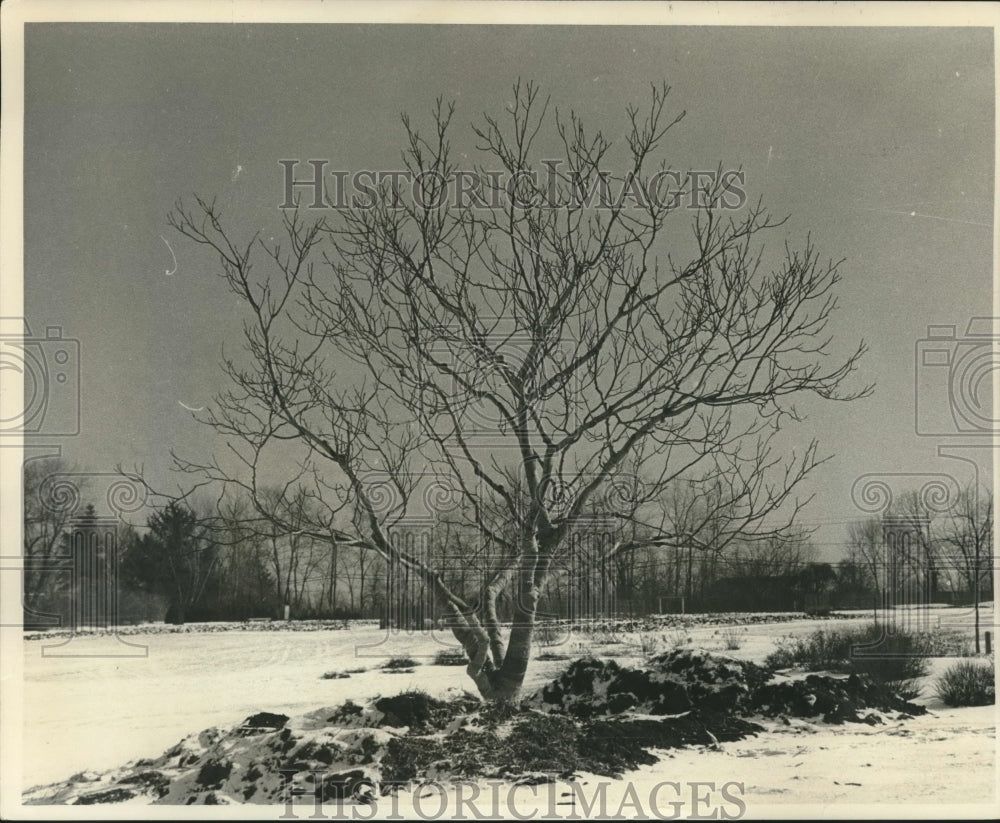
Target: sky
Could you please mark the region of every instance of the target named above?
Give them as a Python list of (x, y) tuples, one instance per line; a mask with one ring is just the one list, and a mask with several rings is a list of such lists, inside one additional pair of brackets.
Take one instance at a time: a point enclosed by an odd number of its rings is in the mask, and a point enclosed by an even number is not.
[[(57, 445), (66, 459), (96, 473), (140, 465), (160, 487), (171, 483), (170, 452), (199, 457), (223, 444), (184, 407), (202, 408), (225, 386), (219, 365), (222, 349), (239, 346), (240, 314), (208, 258), (169, 228), (166, 217), (177, 198), (216, 197), (233, 226), (272, 233), (280, 226), (284, 158), (327, 159), (331, 169), (399, 168), (402, 111), (426, 125), (436, 96), (456, 101), (456, 146), (472, 149), (471, 121), (502, 109), (517, 78), (536, 81), (553, 102), (620, 138), (626, 103), (644, 101), (650, 83), (669, 82), (671, 106), (688, 113), (663, 147), (663, 157), (680, 169), (743, 168), (748, 194), (789, 220), (771, 242), (800, 244), (808, 234), (824, 258), (843, 259), (838, 310), (830, 326), (844, 352), (862, 336), (870, 346), (858, 380), (877, 384), (873, 396), (847, 405), (807, 401), (795, 438), (819, 437), (821, 453), (833, 455), (802, 491), (816, 496), (802, 516), (826, 557), (838, 556), (848, 523), (865, 515), (851, 496), (859, 477), (882, 478), (897, 492), (946, 474), (965, 484), (974, 464), (938, 453), (947, 444), (962, 444), (988, 477), (992, 470), (990, 440), (949, 416), (953, 378), (971, 362), (969, 376), (993, 372), (988, 345), (965, 334), (970, 317), (993, 315), (995, 106), (993, 30), (980, 28), (643, 27), (33, 23), (25, 35), (24, 205), (24, 313), (35, 339), (54, 326), (79, 345), (79, 433), (32, 440)], [(955, 339), (929, 346), (952, 351), (951, 367), (922, 354), (930, 326), (957, 326)], [(50, 391), (51, 422), (72, 411), (73, 379), (64, 393)], [(991, 421), (988, 381), (977, 390)]]

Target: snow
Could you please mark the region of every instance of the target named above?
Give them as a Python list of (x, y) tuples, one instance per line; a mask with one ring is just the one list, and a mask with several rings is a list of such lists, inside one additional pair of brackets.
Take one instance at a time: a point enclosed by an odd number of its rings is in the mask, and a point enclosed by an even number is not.
[[(343, 630), (281, 632), (273, 630), (142, 634), (128, 639), (148, 646), (146, 657), (44, 657), (42, 649), (54, 641), (39, 639), (24, 642), (24, 728), (23, 787), (53, 782), (82, 771), (103, 771), (140, 757), (156, 757), (191, 733), (213, 726), (232, 726), (261, 710), (301, 716), (321, 707), (419, 688), (441, 698), (472, 688), (463, 667), (430, 665), (434, 654), (451, 643), (446, 635), (391, 633), (369, 626)], [(961, 804), (974, 804), (988, 815), (997, 811), (996, 707), (951, 709), (932, 695), (931, 683), (954, 659), (934, 658), (920, 700), (931, 713), (882, 726), (765, 721), (766, 734), (726, 744), (717, 752), (705, 748), (671, 750), (655, 765), (641, 768), (607, 785), (608, 815), (636, 793), (645, 803), (654, 787), (665, 782), (741, 783), (748, 817), (849, 816), (877, 804), (880, 815), (892, 812), (911, 817), (955, 816)], [(689, 628), (690, 645), (759, 663), (784, 635), (800, 635), (831, 624), (829, 620), (800, 620), (746, 626), (739, 650), (725, 650), (718, 625)], [(609, 781), (605, 778), (582, 776), (575, 787), (566, 783), (518, 789), (515, 807), (521, 813), (536, 807), (543, 815), (554, 801), (568, 818), (574, 793)], [(637, 634), (623, 638), (632, 645), (596, 643), (574, 636), (559, 650), (575, 656), (585, 650), (629, 664), (642, 660)], [(532, 662), (526, 688), (537, 688), (567, 665), (565, 661)], [(378, 670), (392, 655), (406, 654), (422, 663), (411, 673), (395, 674)], [(77, 654), (106, 649), (108, 638), (78, 636), (71, 644)], [(405, 792), (395, 800), (399, 814), (412, 819), (414, 794)], [(322, 679), (325, 672), (366, 668), (346, 679)], [(454, 789), (445, 789), (448, 798), (428, 800), (427, 808), (457, 801)], [(298, 816), (304, 819), (311, 813), (307, 797)], [(688, 796), (680, 816), (695, 812)], [(992, 608), (984, 614), (984, 625), (993, 624)], [(661, 791), (661, 807), (671, 799)]]
[[(414, 656), (411, 636), (388, 637), (376, 627), (350, 631), (152, 634), (140, 637), (148, 647), (147, 658), (41, 657), (42, 640), (25, 642), (24, 677), (25, 750), (22, 768), (25, 787), (61, 779), (81, 770), (104, 770), (136, 757), (155, 756), (190, 732), (215, 725), (231, 725), (260, 710), (295, 714), (378, 693), (390, 694), (416, 685), (434, 694), (472, 686), (462, 667), (429, 666), (438, 644), (420, 636), (428, 655), (412, 674), (385, 674), (375, 669), (391, 656), (404, 653)], [(74, 652), (85, 654), (106, 647), (101, 637), (74, 638)], [(345, 679), (322, 680), (324, 672), (362, 667), (373, 670)]]

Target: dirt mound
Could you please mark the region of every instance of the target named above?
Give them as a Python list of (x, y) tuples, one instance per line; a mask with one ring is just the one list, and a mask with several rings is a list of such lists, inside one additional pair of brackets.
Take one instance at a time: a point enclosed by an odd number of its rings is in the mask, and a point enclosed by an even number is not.
[(700, 650), (675, 650), (653, 658), (641, 669), (620, 666), (616, 662), (586, 658), (575, 661), (558, 677), (528, 699), (531, 706), (545, 710), (564, 712), (580, 718), (619, 714), (627, 711), (655, 715), (679, 714), (696, 708), (719, 713), (734, 713), (746, 705), (752, 692), (770, 677), (770, 673), (752, 663), (714, 655)]
[(614, 776), (659, 759), (655, 750), (689, 746), (718, 746), (765, 730), (753, 718), (787, 715), (830, 722), (883, 722), (878, 711), (920, 715), (926, 711), (863, 676), (835, 677), (814, 674), (798, 679), (776, 676), (754, 664), (689, 648), (656, 656), (642, 670), (592, 658), (574, 661), (558, 677), (519, 704), (486, 704), (466, 693), (444, 701), (416, 691), (318, 710), (298, 718), (260, 711), (231, 729), (212, 728), (185, 738), (157, 759), (139, 761), (105, 774), (79, 774), (62, 783), (29, 791), (24, 798), (27, 803), (97, 804), (139, 800), (164, 804), (282, 803), (289, 790), (363, 802), (359, 786), (434, 779), (444, 782), (467, 777), (541, 782), (582, 772)]
[(517, 781), (537, 779), (541, 776), (566, 778), (580, 772), (619, 777), (627, 771), (657, 762), (659, 758), (652, 750), (701, 745), (716, 747), (719, 742), (739, 739), (764, 730), (761, 726), (741, 719), (697, 711), (678, 717), (579, 720), (565, 715), (543, 713), (528, 709), (511, 722), (481, 725), (475, 722), (446, 736), (404, 736), (390, 741), (382, 761), (383, 779), (393, 781), (407, 781), (427, 778), (449, 780), (457, 776), (495, 778)]
[(482, 704), (479, 698), (469, 693), (444, 701), (433, 698), (421, 691), (409, 691), (394, 696), (375, 698), (363, 706), (349, 700), (334, 709), (324, 720), (327, 724), (350, 728), (380, 728), (409, 729), (415, 731), (442, 730), (460, 716), (481, 708)]
[(328, 799), (341, 798), (364, 780), (377, 780), (380, 772), (376, 762), (394, 733), (384, 729), (326, 725), (314, 715), (333, 715), (337, 711), (329, 709), (294, 720), (277, 713), (259, 712), (231, 729), (212, 728), (187, 737), (155, 759), (144, 759), (105, 774), (81, 774), (61, 783), (26, 792), (25, 803), (74, 804), (117, 803), (142, 797), (149, 803), (182, 805), (197, 804), (282, 803), (288, 786), (313, 794), (316, 775), (321, 774), (323, 795)]
[(838, 724), (845, 722), (864, 722), (875, 725), (882, 722), (881, 718), (870, 710), (899, 712), (913, 716), (926, 714), (926, 708), (908, 701), (867, 677), (854, 674), (844, 678), (810, 674), (803, 679), (764, 684), (755, 690), (749, 708), (766, 716), (789, 715), (802, 718), (821, 716), (824, 722)]
[(674, 650), (652, 658), (648, 664), (651, 671), (663, 678), (674, 679), (683, 684), (693, 704), (704, 710), (727, 713), (738, 712), (744, 708), (755, 690), (771, 678), (771, 672), (753, 663), (696, 649)]
[(692, 704), (682, 683), (676, 680), (664, 680), (651, 671), (623, 667), (615, 662), (585, 658), (572, 662), (564, 672), (528, 700), (529, 704), (543, 710), (564, 712), (578, 718), (587, 718), (601, 715), (616, 714), (631, 710), (657, 715), (678, 714), (690, 709)]
[(374, 707), (384, 715), (382, 725), (388, 725), (396, 727), (422, 727), (428, 725), (435, 714), (445, 705), (442, 701), (436, 700), (421, 692), (408, 692), (396, 696), (380, 698), (374, 702)]
[(693, 710), (702, 715), (753, 717), (786, 715), (804, 718), (821, 717), (825, 723), (882, 722), (872, 710), (917, 715), (926, 714), (926, 708), (908, 701), (888, 687), (860, 674), (841, 677), (811, 674), (802, 679), (775, 680), (771, 671), (755, 664), (696, 650), (676, 650), (653, 658), (641, 669), (623, 667), (614, 662), (587, 658), (578, 660), (528, 700), (530, 706), (583, 719), (613, 716), (628, 712), (652, 715), (676, 715)]
[(268, 712), (259, 712), (247, 718), (241, 727), (244, 731), (253, 732), (282, 729), (290, 719), (287, 715)]

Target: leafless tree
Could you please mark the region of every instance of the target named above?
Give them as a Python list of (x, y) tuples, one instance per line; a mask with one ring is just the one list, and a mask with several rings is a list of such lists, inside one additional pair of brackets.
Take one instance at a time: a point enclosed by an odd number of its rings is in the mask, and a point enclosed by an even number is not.
[[(836, 357), (828, 327), (840, 263), (822, 261), (812, 244), (770, 255), (761, 238), (779, 227), (758, 202), (726, 218), (722, 175), (699, 195), (703, 204), (684, 222), (685, 202), (653, 196), (667, 132), (682, 118), (667, 116), (668, 87), (653, 87), (647, 108), (627, 108), (623, 138), (617, 145), (542, 99), (536, 87), (518, 83), (501, 119), (486, 115), (473, 131), (483, 197), (459, 202), (451, 195), (457, 172), (450, 145), (454, 107), (439, 102), (427, 134), (405, 118), (404, 162), (420, 187), (420, 197), (400, 198), (389, 181), (364, 202), (312, 223), (298, 210), (286, 211), (282, 243), (255, 234), (239, 239), (212, 202), (176, 206), (172, 227), (210, 252), (245, 311), (245, 354), (224, 360), (232, 384), (202, 419), (227, 438), (230, 457), (181, 462), (185, 470), (257, 488), (269, 454), (294, 450), (332, 510), (348, 504), (358, 516), (319, 528), (343, 546), (359, 546), (406, 565), (435, 592), (470, 659), (468, 673), (486, 699), (508, 699), (518, 694), (527, 669), (539, 597), (576, 521), (598, 495), (629, 524), (678, 480), (695, 477), (726, 512), (714, 544), (749, 535), (779, 536), (804, 504), (792, 492), (821, 460), (814, 440), (798, 452), (779, 447), (779, 427), (797, 420), (794, 398), (853, 399), (869, 390), (843, 388), (865, 350), (862, 344)], [(423, 504), (429, 477), (458, 497), (471, 527), (498, 552), (482, 597), (474, 607), (448, 585), (438, 569), (394, 543), (392, 530)], [(648, 545), (688, 545), (690, 534), (624, 528), (613, 554)], [(608, 204), (578, 197), (608, 183), (633, 193)], [(512, 597), (512, 621), (506, 632), (498, 617), (496, 601), (505, 590)], [(550, 180), (532, 178), (555, 153)], [(515, 528), (496, 531), (497, 507)], [(673, 230), (676, 222), (690, 223), (689, 235)]]
[(61, 611), (56, 601), (60, 591), (65, 590), (69, 580), (69, 573), (64, 537), (74, 514), (78, 513), (80, 498), (85, 492), (86, 484), (83, 476), (74, 476), (71, 483), (52, 486), (52, 480), (75, 474), (74, 468), (62, 458), (48, 457), (25, 461), (23, 473), (23, 603), (27, 613), (42, 617), (46, 610)]
[(760, 577), (792, 577), (802, 572), (815, 556), (815, 550), (809, 540), (809, 534), (804, 530), (799, 530), (782, 537), (772, 537), (766, 540), (749, 542), (744, 545), (736, 545), (728, 559), (728, 566), (736, 576), (751, 578)]
[(279, 601), (273, 575), (269, 567), (268, 547), (260, 522), (261, 518), (256, 514), (245, 497), (225, 497), (217, 500), (217, 516), (213, 530), (221, 550), (222, 577), (225, 587), (224, 599), (231, 614), (241, 618), (258, 615), (264, 608), (273, 615), (275, 606)]
[(865, 572), (866, 577), (880, 597), (885, 584), (884, 578), (886, 567), (881, 518), (872, 517), (857, 521), (849, 525), (847, 545), (847, 558)]
[(306, 488), (299, 486), (291, 489), (273, 486), (262, 489), (258, 497), (263, 516), (256, 519), (258, 533), (266, 540), (268, 564), (276, 585), (277, 603), (297, 608), (303, 604), (307, 596), (307, 587), (311, 578), (317, 577), (323, 557), (329, 558), (330, 539), (327, 535), (323, 554), (318, 550), (314, 527), (318, 520), (312, 498)]
[(944, 563), (950, 566), (973, 595), (975, 644), (976, 653), (980, 652), (980, 594), (985, 579), (988, 587), (992, 592), (994, 562), (993, 539), (994, 524), (993, 495), (991, 490), (970, 485), (962, 489), (957, 499), (938, 529), (938, 536)]
[(902, 573), (920, 584), (926, 594), (931, 597), (937, 588), (937, 557), (938, 550), (935, 532), (941, 514), (928, 498), (925, 490), (911, 489), (899, 495), (898, 499), (893, 501), (887, 514), (904, 528), (908, 539), (898, 544), (900, 553), (898, 564)]

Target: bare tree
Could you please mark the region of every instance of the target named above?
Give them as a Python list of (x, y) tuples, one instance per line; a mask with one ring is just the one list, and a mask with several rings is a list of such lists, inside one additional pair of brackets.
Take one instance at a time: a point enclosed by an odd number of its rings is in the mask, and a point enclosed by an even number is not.
[(952, 567), (973, 596), (975, 645), (976, 653), (980, 652), (980, 593), (985, 579), (991, 592), (993, 585), (992, 575), (994, 564), (993, 541), (994, 516), (992, 491), (971, 485), (962, 489), (954, 504), (938, 531), (944, 563)]
[(780, 538), (773, 537), (763, 541), (753, 541), (743, 545), (735, 545), (727, 564), (736, 575), (749, 578), (760, 577), (792, 577), (801, 573), (814, 559), (815, 551), (809, 540), (809, 534), (804, 529)]
[(58, 619), (55, 613), (44, 614), (48, 610), (59, 613), (63, 608), (56, 602), (60, 592), (65, 590), (69, 579), (66, 550), (63, 539), (71, 520), (78, 508), (83, 509), (78, 504), (86, 485), (83, 476), (75, 476), (70, 483), (53, 484), (53, 480), (76, 474), (72, 466), (60, 457), (49, 457), (25, 461), (23, 473), (23, 602), (26, 613), (38, 618)]
[(891, 566), (897, 566), (909, 585), (903, 580), (892, 581), (899, 591), (904, 591), (908, 586), (917, 585), (925, 597), (932, 598), (938, 589), (938, 549), (934, 526), (939, 520), (940, 513), (928, 498), (925, 490), (908, 490), (893, 501), (887, 514), (906, 530), (907, 539), (897, 543), (897, 556)]
[[(675, 592), (684, 594), (690, 601), (697, 591), (703, 594), (706, 586), (713, 582), (720, 557), (736, 538), (743, 538), (742, 518), (744, 513), (739, 511), (727, 481), (723, 477), (706, 477), (700, 481), (689, 479), (672, 484), (657, 503), (660, 518), (654, 533), (662, 546), (664, 535), (672, 535), (675, 552)], [(637, 542), (643, 544), (645, 535), (640, 535)]]
[(220, 546), (221, 556), (221, 577), (225, 586), (224, 598), (227, 614), (240, 619), (260, 615), (262, 611), (273, 615), (276, 602), (274, 577), (269, 568), (266, 540), (261, 533), (260, 520), (245, 497), (220, 498), (217, 503), (218, 516), (213, 523), (213, 536)]
[(335, 557), (337, 564), (335, 571), (337, 578), (342, 581), (347, 590), (348, 612), (363, 617), (371, 617), (374, 613), (374, 600), (373, 587), (381, 567), (382, 557), (377, 553), (358, 544), (342, 545), (338, 543), (335, 547)]
[(879, 517), (873, 517), (857, 521), (849, 525), (847, 545), (847, 559), (863, 570), (866, 580), (875, 589), (877, 603), (885, 586), (885, 572), (886, 564), (881, 521)]
[[(312, 504), (314, 499), (305, 487), (298, 486), (293, 488), (267, 487), (257, 496), (264, 517), (256, 517), (257, 530), (266, 539), (268, 562), (276, 587), (276, 597), (279, 604), (299, 609), (307, 598), (307, 587), (310, 580), (317, 577), (322, 557), (316, 546), (315, 527), (319, 520)], [(327, 536), (324, 546), (329, 547), (332, 540)]]
[[(805, 503), (791, 493), (821, 460), (814, 440), (799, 452), (778, 448), (779, 426), (798, 419), (792, 400), (803, 395), (849, 400), (869, 391), (842, 388), (864, 352), (863, 343), (837, 359), (828, 330), (840, 264), (822, 261), (810, 243), (769, 256), (760, 238), (780, 225), (757, 204), (726, 220), (722, 200), (727, 185), (721, 175), (702, 192), (687, 238), (671, 229), (684, 204), (652, 195), (668, 168), (654, 159), (680, 117), (666, 115), (668, 87), (653, 87), (647, 109), (628, 108), (621, 146), (587, 130), (575, 113), (553, 112), (534, 86), (518, 84), (501, 120), (488, 115), (472, 130), (479, 158), (480, 199), (450, 197), (458, 172), (449, 146), (454, 108), (439, 102), (427, 135), (405, 118), (405, 164), (419, 187), (419, 197), (400, 198), (390, 181), (331, 221), (308, 222), (299, 210), (286, 211), (282, 244), (256, 235), (238, 240), (212, 202), (176, 206), (172, 226), (215, 256), (228, 286), (246, 309), (245, 357), (224, 361), (232, 384), (203, 419), (225, 437), (236, 460), (181, 461), (182, 469), (256, 489), (270, 453), (297, 447), (303, 473), (314, 477), (331, 509), (350, 504), (357, 515), (351, 523), (317, 531), (407, 565), (437, 595), (470, 659), (468, 673), (487, 699), (508, 699), (518, 694), (526, 672), (539, 597), (575, 522), (597, 495), (630, 523), (671, 485), (691, 476), (710, 489), (727, 516), (713, 539), (715, 548), (745, 535), (778, 536)], [(471, 527), (497, 551), (495, 565), (475, 607), (448, 586), (438, 568), (395, 544), (391, 531), (426, 500), (428, 476), (461, 499)], [(650, 528), (624, 530), (612, 554), (650, 545), (687, 545), (691, 535)], [(503, 591), (511, 595), (511, 628), (501, 627), (496, 604)], [(594, 193), (617, 184), (630, 196), (603, 203)], [(544, 164), (553, 174), (543, 185), (531, 176), (559, 150)], [(495, 530), (497, 508), (512, 529)]]

